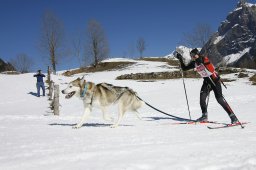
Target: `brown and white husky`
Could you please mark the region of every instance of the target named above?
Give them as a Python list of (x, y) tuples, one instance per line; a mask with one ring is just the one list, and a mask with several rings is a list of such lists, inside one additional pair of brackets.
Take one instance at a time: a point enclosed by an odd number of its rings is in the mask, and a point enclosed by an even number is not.
[(107, 114), (107, 109), (110, 105), (117, 104), (118, 106), (118, 120), (110, 127), (117, 127), (119, 124), (126, 111), (131, 111), (135, 112), (138, 118), (139, 118), (137, 110), (145, 103), (138, 98), (136, 93), (131, 89), (127, 87), (120, 87), (105, 83), (96, 84), (92, 82), (87, 82), (83, 77), (82, 79), (78, 78), (75, 80), (69, 83), (67, 88), (61, 91), (64, 94), (66, 94), (65, 99), (69, 99), (74, 96), (75, 96), (83, 100), (84, 108), (84, 113), (79, 123), (78, 123), (72, 128), (80, 128), (87, 119), (88, 119), (93, 107), (99, 107), (103, 114), (104, 119), (109, 121), (113, 120)]

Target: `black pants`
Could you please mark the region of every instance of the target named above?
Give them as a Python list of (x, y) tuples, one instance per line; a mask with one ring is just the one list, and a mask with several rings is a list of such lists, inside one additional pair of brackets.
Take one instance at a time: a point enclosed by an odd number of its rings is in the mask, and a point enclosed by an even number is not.
[(230, 116), (234, 113), (224, 98), (222, 94), (222, 90), (221, 83), (220, 81), (214, 82), (213, 82), (209, 79), (204, 79), (203, 86), (202, 84), (200, 95), (200, 103), (201, 109), (203, 114), (207, 113), (207, 108), (206, 99), (212, 89), (214, 91), (215, 97), (218, 102), (224, 109), (228, 114)]

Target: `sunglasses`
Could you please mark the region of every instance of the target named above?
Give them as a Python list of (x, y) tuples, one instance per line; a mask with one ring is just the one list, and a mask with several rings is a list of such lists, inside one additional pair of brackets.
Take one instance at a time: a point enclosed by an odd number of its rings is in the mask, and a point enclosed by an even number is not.
[(194, 53), (190, 53), (190, 55), (192, 58), (195, 57), (196, 54)]

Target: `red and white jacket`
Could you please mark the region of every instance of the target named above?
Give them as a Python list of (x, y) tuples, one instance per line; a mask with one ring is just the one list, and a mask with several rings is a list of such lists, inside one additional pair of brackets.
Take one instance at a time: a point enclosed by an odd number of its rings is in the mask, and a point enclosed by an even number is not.
[(211, 80), (218, 81), (220, 79), (217, 72), (216, 73), (215, 68), (213, 64), (209, 61), (208, 57), (204, 56), (200, 56), (200, 57), (190, 63), (186, 66), (184, 64), (182, 60), (181, 62), (181, 66), (183, 70), (186, 70), (193, 69), (198, 72), (201, 77), (204, 78), (208, 78), (206, 77), (213, 79)]

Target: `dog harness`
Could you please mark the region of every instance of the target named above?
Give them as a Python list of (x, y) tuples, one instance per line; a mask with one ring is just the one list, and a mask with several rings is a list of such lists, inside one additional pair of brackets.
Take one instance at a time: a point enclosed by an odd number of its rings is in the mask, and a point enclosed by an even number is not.
[(127, 87), (124, 87), (114, 86), (111, 84), (105, 83), (101, 83), (102, 86), (106, 88), (110, 91), (116, 95), (116, 98), (114, 102), (112, 103), (116, 103), (121, 97), (125, 92), (130, 91), (130, 92), (135, 94), (136, 96), (136, 93), (131, 89)]
[(84, 89), (81, 94), (80, 97), (84, 97), (88, 89), (88, 83), (86, 83)]

